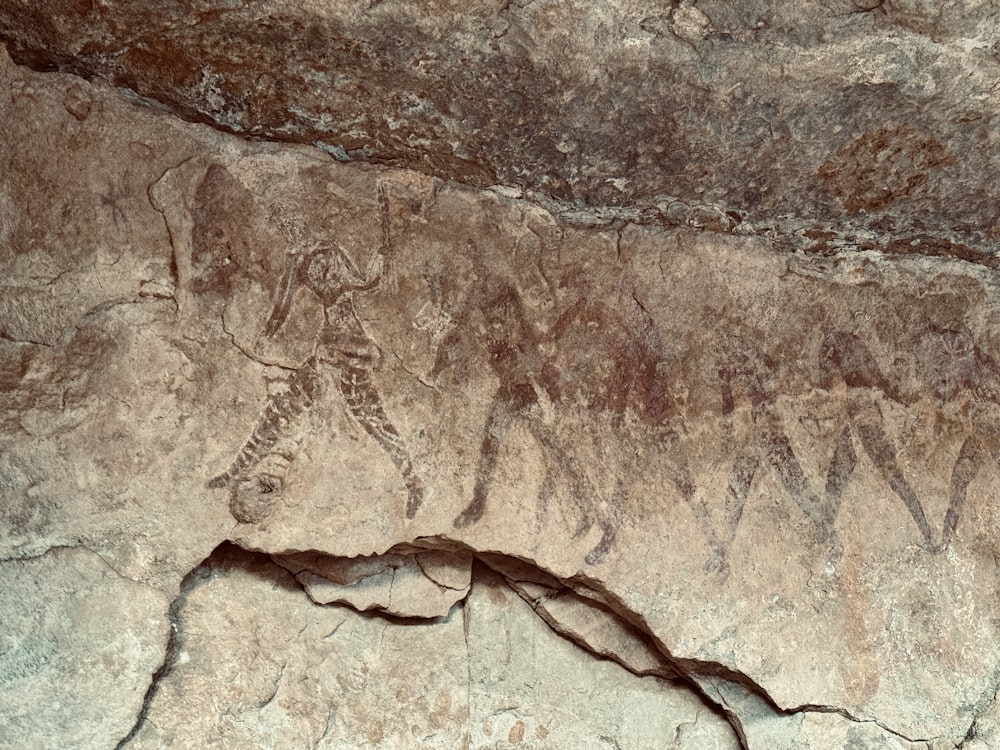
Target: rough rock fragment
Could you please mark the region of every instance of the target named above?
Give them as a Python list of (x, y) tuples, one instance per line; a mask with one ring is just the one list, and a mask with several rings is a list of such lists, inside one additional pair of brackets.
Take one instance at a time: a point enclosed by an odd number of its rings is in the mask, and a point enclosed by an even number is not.
[(274, 561), (292, 572), (312, 599), (319, 604), (346, 604), (362, 612), (371, 611), (403, 617), (431, 618), (446, 616), (453, 605), (467, 595), (471, 577), (472, 555), (468, 552), (428, 551), (407, 554), (386, 554), (345, 559), (318, 553), (302, 553), (273, 556)]
[(744, 747), (750, 750), (789, 750), (837, 748), (855, 748), (859, 750), (945, 750), (956, 746), (947, 738), (924, 739), (910, 738), (900, 735), (872, 720), (860, 720), (835, 707), (823, 706), (806, 706), (793, 711), (781, 710), (763, 696), (734, 681), (706, 675), (698, 675), (693, 678), (703, 689), (706, 697), (716, 702), (737, 728)]
[[(931, 232), (954, 241), (992, 243), (996, 235), (996, 186), (982, 176), (997, 172), (997, 59), (993, 50), (1000, 28), (991, 0), (937, 3), (914, 0), (809, 0), (793, 3), (717, 0), (682, 2), (544, 0), (439, 6), (408, 2), (304, 2), (269, 0), (248, 6), (227, 2), (95, 4), (64, 0), (0, 2), (0, 37), (21, 63), (103, 79), (163, 103), (183, 116), (245, 135), (314, 144), (340, 161), (390, 163), (481, 187), (499, 184), (537, 194), (584, 220), (692, 222), (707, 208), (743, 230), (767, 232), (782, 222), (790, 232), (847, 225), (887, 236)], [(87, 108), (73, 96), (67, 105), (78, 118)]]
[[(677, 673), (667, 658), (650, 643), (648, 637), (611, 610), (607, 604), (598, 600), (593, 596), (584, 596), (561, 584), (551, 587), (504, 576), (505, 580), (553, 630), (589, 651), (618, 663), (636, 674), (666, 677), (678, 677)], [(497, 571), (502, 573), (507, 566), (501, 566)]]
[(988, 696), (982, 711), (976, 716), (961, 746), (965, 750), (986, 750), (1000, 743), (1000, 702), (997, 698), (997, 694), (994, 690), (992, 697)]

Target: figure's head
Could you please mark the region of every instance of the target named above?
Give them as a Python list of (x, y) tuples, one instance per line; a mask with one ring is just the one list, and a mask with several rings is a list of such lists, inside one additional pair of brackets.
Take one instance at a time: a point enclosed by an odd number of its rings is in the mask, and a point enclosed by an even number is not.
[(970, 331), (962, 324), (943, 326), (930, 324), (925, 339), (925, 349), (922, 355), (923, 364), (929, 372), (933, 394), (939, 401), (948, 402), (960, 396), (963, 391), (973, 388), (978, 379), (975, 342)]
[(341, 295), (350, 288), (357, 285), (358, 280), (346, 262), (344, 250), (335, 245), (324, 245), (311, 250), (302, 260), (299, 275), (299, 282), (311, 290), (325, 301), (329, 301)]
[(482, 289), (483, 295), (479, 302), (479, 306), (485, 319), (491, 335), (496, 336), (508, 335), (518, 330), (521, 326), (523, 316), (518, 292), (512, 283), (506, 279), (498, 276), (488, 278)]
[(330, 304), (352, 288), (352, 282), (356, 282), (357, 274), (350, 265), (344, 252), (339, 246), (322, 245), (305, 252), (299, 251), (287, 255), (285, 270), (276, 290), (273, 311), (265, 327), (265, 335), (272, 336), (277, 332), (287, 318), (294, 295), (299, 286), (305, 286), (316, 294), (324, 304)]

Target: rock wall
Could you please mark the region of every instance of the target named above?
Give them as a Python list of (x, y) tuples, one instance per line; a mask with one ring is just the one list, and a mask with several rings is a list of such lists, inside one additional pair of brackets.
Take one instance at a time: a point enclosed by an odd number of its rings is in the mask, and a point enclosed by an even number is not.
[(471, 10), (400, 3), (165, 3), (154, 6), (0, 1), (0, 197), (0, 588), (0, 748), (487, 748), (988, 748), (1000, 746), (997, 570), (1000, 463), (1000, 331), (992, 185), (996, 15), (988, 3), (827, 3), (517, 4)]

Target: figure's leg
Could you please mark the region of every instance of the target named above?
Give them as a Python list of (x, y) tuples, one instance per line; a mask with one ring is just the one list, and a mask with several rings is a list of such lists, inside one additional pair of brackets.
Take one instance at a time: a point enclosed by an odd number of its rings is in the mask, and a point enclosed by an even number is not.
[(231, 515), (241, 523), (258, 523), (266, 519), (271, 513), (278, 498), (282, 495), (286, 475), (293, 456), (292, 451), (278, 450), (265, 456), (249, 471), (240, 474), (232, 482), (229, 507)]
[(838, 441), (830, 466), (828, 470), (825, 490), (827, 498), (827, 504), (830, 515), (830, 521), (833, 522), (838, 514), (843, 493), (857, 465), (857, 455), (854, 448), (850, 425), (846, 425), (843, 430)]
[(745, 444), (734, 461), (725, 499), (725, 509), (728, 528), (728, 538), (725, 545), (727, 549), (735, 537), (753, 481), (760, 464), (760, 458), (756, 441)]
[(349, 410), (354, 417), (385, 452), (401, 474), (409, 496), (406, 507), (406, 518), (413, 518), (423, 501), (424, 493), (422, 484), (414, 469), (409, 453), (398, 431), (388, 418), (383, 408), (380, 396), (372, 381), (370, 371), (363, 368), (342, 368), (340, 386)]
[[(772, 430), (764, 436), (769, 461), (779, 475), (786, 489), (806, 516), (812, 523), (817, 535), (817, 544), (831, 544), (833, 557), (840, 557), (840, 544), (834, 526), (839, 504), (839, 498), (832, 501), (828, 495), (824, 500), (811, 488), (784, 430)], [(850, 441), (850, 432), (846, 438)]]
[[(624, 451), (614, 450), (614, 460), (609, 458), (608, 443), (601, 441), (598, 436), (595, 440), (595, 445), (598, 449), (599, 460), (606, 465), (610, 464), (615, 470), (615, 480), (606, 511), (601, 516), (598, 523), (602, 530), (601, 538), (585, 557), (585, 562), (591, 566), (602, 562), (614, 544), (626, 514), (629, 494), (628, 488), (635, 474), (637, 465), (641, 459), (627, 444)], [(619, 433), (621, 440), (626, 440), (624, 433)], [(612, 423), (620, 426), (621, 422), (617, 421)]]
[(612, 495), (608, 516), (603, 521), (603, 534), (597, 545), (586, 555), (585, 562), (590, 565), (595, 565), (601, 562), (610, 550), (614, 542), (623, 518), (627, 500), (627, 482), (624, 476), (618, 475)]
[[(546, 452), (545, 459), (545, 469), (542, 483), (538, 493), (539, 502), (536, 512), (536, 529), (540, 533), (543, 526), (543, 519), (556, 492), (557, 484), (557, 472), (567, 473), (565, 466), (560, 462), (553, 460)], [(593, 526), (593, 521), (589, 514), (583, 507), (581, 503), (577, 503), (576, 506), (579, 516), (571, 537), (575, 539), (586, 533)], [(562, 519), (567, 520), (565, 512)]]
[(484, 429), (483, 439), (480, 448), (480, 455), (476, 470), (472, 502), (454, 519), (454, 527), (459, 528), (466, 527), (480, 520), (485, 509), (486, 498), (492, 483), (501, 444), (512, 422), (513, 416), (512, 411), (514, 407), (510, 400), (499, 391), (494, 397)]
[(550, 501), (555, 493), (555, 473), (551, 466), (546, 461), (543, 479), (538, 495), (539, 501), (536, 511), (536, 533), (541, 533), (543, 526), (544, 518), (547, 512)]
[(929, 550), (936, 552), (941, 550), (940, 546), (934, 542), (933, 535), (918, 497), (903, 475), (897, 463), (896, 451), (882, 424), (856, 424), (857, 431), (865, 450), (879, 469), (897, 495), (903, 500), (922, 535)]
[(840, 510), (843, 494), (856, 468), (857, 457), (850, 425), (848, 423), (843, 429), (838, 439), (830, 465), (827, 471), (825, 489), (825, 508), (826, 522), (833, 545), (831, 553), (831, 561), (836, 562), (842, 556), (843, 548), (834, 526)]
[(941, 546), (946, 547), (951, 541), (957, 528), (960, 514), (966, 498), (968, 486), (974, 479), (982, 467), (985, 457), (978, 445), (975, 436), (970, 436), (963, 442), (952, 471), (950, 485), (950, 501), (943, 524)]
[[(694, 507), (694, 497), (696, 493), (696, 488), (690, 474), (689, 468), (686, 460), (676, 461), (667, 456), (661, 456), (667, 476), (688, 504)], [(707, 510), (707, 503), (702, 503), (698, 507)], [(695, 512), (700, 517), (701, 513)]]
[[(546, 459), (555, 463), (563, 474), (570, 478), (572, 496), (582, 517), (573, 533), (573, 538), (578, 538), (587, 532), (593, 524), (592, 511), (596, 492), (579, 465), (562, 447), (554, 432), (538, 419), (531, 419), (528, 426), (534, 437), (545, 450)], [(554, 472), (547, 466), (543, 489), (548, 488), (551, 494), (554, 490)]]
[(311, 361), (294, 372), (287, 384), (287, 390), (271, 396), (250, 437), (244, 444), (235, 461), (226, 472), (210, 480), (207, 486), (212, 489), (224, 488), (236, 477), (245, 474), (248, 469), (256, 465), (265, 456), (273, 452), (275, 447), (287, 434), (289, 425), (312, 405), (319, 386), (319, 376)]
[(713, 553), (712, 557), (706, 564), (706, 570), (719, 570), (725, 565), (724, 561), (727, 555), (726, 544), (719, 536), (712, 521), (711, 514), (708, 503), (704, 498), (699, 501), (696, 497), (696, 487), (691, 476), (687, 460), (677, 460), (665, 455), (660, 455), (667, 476), (677, 489), (693, 513)]

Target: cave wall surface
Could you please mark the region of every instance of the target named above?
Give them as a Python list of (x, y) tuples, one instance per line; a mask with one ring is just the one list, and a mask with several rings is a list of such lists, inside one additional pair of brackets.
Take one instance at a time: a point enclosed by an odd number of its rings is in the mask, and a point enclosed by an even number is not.
[(312, 2), (116, 4), (0, 1), (0, 384), (0, 748), (457, 748), (995, 748), (999, 746), (1000, 319), (995, 228), (996, 13), (989, 2), (506, 3), (487, 6)]

